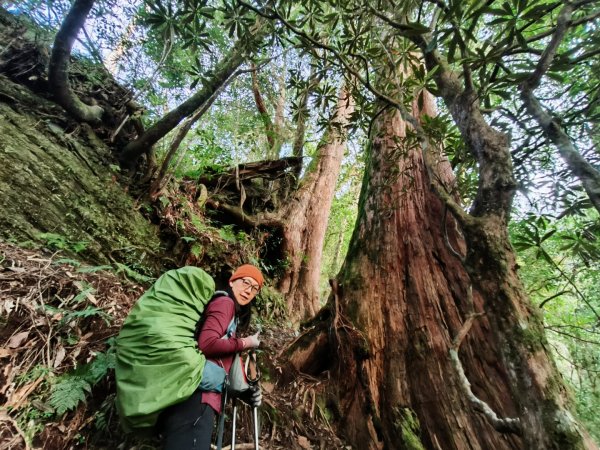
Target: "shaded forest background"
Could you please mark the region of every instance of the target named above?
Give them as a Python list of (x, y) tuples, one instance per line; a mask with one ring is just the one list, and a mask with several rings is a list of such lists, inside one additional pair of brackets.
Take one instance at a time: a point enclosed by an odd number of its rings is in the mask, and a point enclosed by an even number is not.
[[(367, 386), (359, 394), (364, 411), (356, 411), (335, 379), (338, 368), (322, 363), (332, 355), (383, 384), (394, 363), (376, 367), (376, 334), (365, 338), (374, 348), (362, 349), (370, 318), (360, 310), (374, 300), (360, 292), (411, 293), (418, 299), (428, 286), (394, 287), (391, 274), (406, 273), (413, 277), (427, 266), (409, 267), (419, 253), (411, 253), (403, 269), (378, 258), (373, 270), (362, 262), (391, 247), (377, 247), (367, 236), (394, 236), (386, 221), (400, 210), (408, 218), (412, 192), (429, 192), (446, 206), (427, 200), (433, 221), (416, 230), (400, 221), (393, 227), (416, 235), (424, 228), (438, 240), (437, 264), (458, 281), (454, 297), (470, 298), (472, 312), (456, 299), (463, 322), (477, 321), (482, 309), (490, 319), (462, 343), (455, 338), (471, 329), (453, 323), (453, 313), (445, 311), (451, 346), (462, 359), (481, 350), (475, 342), (489, 332), (500, 309), (487, 309), (485, 285), (473, 273), (483, 274), (472, 261), (492, 267), (498, 260), (491, 251), (469, 261), (476, 248), (463, 208), (476, 217), (494, 217), (496, 199), (506, 198), (502, 215), (531, 313), (543, 329), (543, 338), (524, 336), (527, 351), (549, 353), (560, 371), (560, 394), (596, 442), (600, 439), (599, 336), (600, 187), (598, 141), (598, 4), (592, 1), (573, 3), (534, 1), (402, 5), (322, 2), (264, 5), (241, 2), (72, 2), (88, 9), (79, 28), (72, 23), (73, 56), (57, 57), (59, 29), (71, 8), (71, 2), (4, 2), (1, 18), (0, 85), (0, 204), (2, 332), (1, 435), (7, 446), (112, 448), (126, 438), (117, 433), (112, 400), (112, 340), (131, 303), (163, 270), (196, 263), (221, 280), (240, 262), (258, 263), (270, 280), (256, 304), (257, 325), (266, 331), (267, 403), (264, 430), (273, 449), (291, 442), (297, 448), (342, 448), (338, 435), (361, 448), (436, 448), (432, 439), (439, 425), (413, 392), (397, 412)], [(488, 416), (465, 391), (462, 399), (449, 401), (471, 422), (508, 448), (524, 448), (536, 438), (506, 424), (482, 425)], [(471, 133), (473, 122), (460, 123), (471, 105), (505, 138), (511, 166), (488, 166), (484, 134)], [(502, 389), (478, 381), (470, 394), (517, 418), (521, 407)], [(537, 448), (593, 448), (593, 444), (551, 436)], [(363, 414), (372, 428), (352, 434), (352, 421)], [(487, 185), (486, 175), (494, 171), (515, 174)], [(468, 377), (478, 377), (478, 363), (464, 362)], [(501, 369), (491, 383), (514, 383)], [(511, 356), (499, 356), (489, 364), (501, 367)], [(459, 438), (437, 448), (461, 448)], [(451, 266), (451, 251), (458, 253), (461, 266)], [(454, 374), (444, 346), (443, 364)], [(390, 447), (395, 434), (403, 439)]]

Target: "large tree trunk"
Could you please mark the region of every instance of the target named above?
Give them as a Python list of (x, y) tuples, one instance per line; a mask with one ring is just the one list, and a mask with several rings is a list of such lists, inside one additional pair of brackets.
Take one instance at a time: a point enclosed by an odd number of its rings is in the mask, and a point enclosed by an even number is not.
[(434, 77), (440, 93), (478, 165), (479, 187), (470, 214), (466, 214), (438, 188), (438, 195), (443, 198), (461, 224), (466, 239), (467, 249), (464, 265), (474, 285), (484, 300), (484, 309), (490, 324), (489, 336), (497, 341), (498, 364), (505, 368), (509, 377), (512, 397), (517, 407), (518, 421), (514, 424), (519, 430), (526, 448), (547, 449), (570, 449), (597, 448), (571, 414), (571, 401), (560, 375), (548, 352), (542, 319), (527, 297), (517, 274), (517, 266), (508, 233), (509, 216), (516, 186), (511, 159), (508, 137), (487, 124), (480, 109), (478, 96), (467, 79), (462, 83), (459, 74), (453, 72), (437, 52), (423, 37), (413, 38), (423, 52), (428, 70), (438, 69)]
[(322, 257), (322, 249), (331, 206), (345, 148), (346, 136), (345, 128), (354, 109), (352, 101), (346, 91), (342, 89), (335, 115), (329, 128), (324, 137), (314, 161), (303, 178), (299, 187), (288, 204), (282, 217), (285, 222), (283, 229), (283, 248), (289, 260), (285, 275), (281, 279), (278, 287), (286, 296), (290, 319), (295, 322), (314, 316), (320, 307), (319, 283)]
[(56, 101), (77, 119), (86, 122), (99, 123), (103, 114), (103, 109), (96, 105), (85, 105), (71, 89), (68, 77), (69, 61), (73, 45), (94, 3), (94, 0), (76, 0), (64, 20), (55, 38), (48, 73), (49, 88), (53, 94)]
[[(521, 447), (518, 437), (497, 433), (483, 415), (471, 408), (460, 380), (448, 356), (453, 338), (471, 311), (468, 275), (445, 241), (445, 233), (452, 248), (464, 252), (464, 243), (453, 220), (444, 221), (445, 207), (430, 188), (421, 150), (405, 143), (406, 125), (395, 111), (387, 110), (375, 123), (360, 203), (359, 216), (348, 255), (339, 277), (340, 288), (334, 295), (335, 303), (339, 302), (343, 318), (347, 317), (359, 332), (341, 353), (343, 372), (339, 372), (338, 400), (345, 433), (358, 448), (504, 449)], [(477, 394), (502, 415), (514, 416), (516, 411), (509, 392), (507, 370), (497, 363), (495, 356), (496, 343), (486, 335), (489, 325), (482, 317), (474, 325), (460, 350), (460, 356)], [(451, 185), (452, 173), (448, 161), (439, 159), (436, 170), (444, 184)], [(473, 299), (477, 312), (482, 310), (482, 298), (475, 292)]]
[[(595, 448), (582, 434), (569, 412), (561, 378), (546, 351), (542, 324), (525, 296), (517, 276), (515, 262), (506, 229), (506, 221), (489, 212), (489, 203), (477, 202), (475, 211), (486, 219), (460, 217), (467, 241), (437, 193), (430, 189), (431, 183), (421, 150), (404, 139), (406, 126), (396, 113), (389, 110), (376, 119), (359, 206), (359, 215), (350, 248), (327, 308), (321, 315), (328, 324), (313, 327), (291, 355), (291, 361), (301, 371), (331, 370), (332, 387), (342, 427), (349, 441), (360, 449), (556, 449)], [(428, 166), (440, 184), (450, 189), (454, 178), (447, 160), (440, 157)], [(489, 179), (481, 183), (480, 194), (489, 195)], [(330, 362), (314, 362), (326, 354)], [(338, 356), (331, 358), (328, 351)]]

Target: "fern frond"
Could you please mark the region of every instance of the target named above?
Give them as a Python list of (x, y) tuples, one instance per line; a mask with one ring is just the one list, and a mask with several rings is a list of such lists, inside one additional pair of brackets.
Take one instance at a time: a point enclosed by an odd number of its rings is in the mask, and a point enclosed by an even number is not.
[(98, 353), (93, 361), (86, 365), (85, 370), (82, 375), (88, 382), (94, 385), (100, 381), (107, 373), (111, 369), (115, 369), (116, 357), (114, 351), (110, 352), (104, 353)]
[(149, 283), (155, 281), (155, 278), (149, 277), (138, 272), (128, 266), (124, 264), (119, 263), (115, 263), (117, 269), (117, 273), (123, 273), (129, 278), (140, 283)]
[(109, 326), (111, 317), (105, 312), (101, 309), (96, 307), (89, 307), (89, 306), (82, 310), (75, 310), (64, 312), (63, 317), (59, 323), (59, 325), (63, 325), (70, 322), (75, 319), (81, 318), (85, 318), (93, 316), (100, 316)]
[(78, 405), (80, 401), (85, 401), (86, 393), (91, 393), (91, 386), (86, 380), (78, 376), (65, 376), (53, 386), (50, 396), (49, 401), (50, 406), (53, 407), (58, 415), (63, 415), (66, 411), (74, 409)]
[(86, 283), (84, 285), (80, 287), (80, 292), (73, 298), (72, 302), (79, 303), (88, 297), (88, 295), (93, 295), (96, 291), (96, 289), (92, 286)]

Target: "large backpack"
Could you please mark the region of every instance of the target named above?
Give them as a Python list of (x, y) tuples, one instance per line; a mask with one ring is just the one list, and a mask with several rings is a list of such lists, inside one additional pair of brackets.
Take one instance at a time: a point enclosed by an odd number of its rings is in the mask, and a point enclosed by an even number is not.
[(160, 412), (167, 407), (187, 399), (199, 387), (206, 360), (198, 348), (194, 335), (197, 324), (206, 305), (210, 300), (215, 290), (214, 280), (200, 268), (190, 266), (166, 272), (141, 297), (131, 310), (116, 340), (116, 371), (117, 391), (116, 404), (123, 428), (127, 431), (150, 429), (155, 425)]

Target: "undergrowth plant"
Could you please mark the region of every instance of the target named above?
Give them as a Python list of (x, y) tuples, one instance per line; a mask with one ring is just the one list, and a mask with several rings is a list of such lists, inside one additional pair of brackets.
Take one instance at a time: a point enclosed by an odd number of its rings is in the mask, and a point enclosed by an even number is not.
[(89, 242), (85, 241), (74, 241), (62, 235), (53, 233), (39, 233), (36, 237), (44, 242), (49, 247), (54, 250), (64, 250), (76, 253), (79, 253), (87, 249)]
[(254, 303), (254, 307), (258, 313), (255, 320), (259, 325), (264, 324), (272, 325), (280, 322), (287, 315), (287, 306), (284, 296), (271, 286), (264, 286), (261, 290)]
[(66, 412), (77, 407), (79, 403), (85, 401), (87, 395), (91, 393), (93, 387), (108, 374), (109, 370), (114, 369), (115, 365), (116, 357), (114, 345), (114, 339), (108, 340), (108, 348), (105, 352), (97, 353), (92, 361), (79, 366), (74, 370), (57, 378), (52, 385), (48, 401), (49, 405), (53, 408), (56, 415), (61, 416)]

